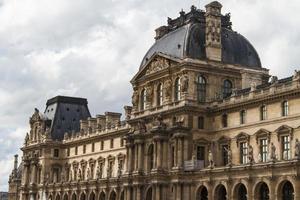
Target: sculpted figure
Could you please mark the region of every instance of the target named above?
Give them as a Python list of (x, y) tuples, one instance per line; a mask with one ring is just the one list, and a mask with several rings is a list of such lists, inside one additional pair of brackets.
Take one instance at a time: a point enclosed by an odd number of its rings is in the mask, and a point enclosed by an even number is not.
[(213, 155), (210, 149), (208, 155), (209, 166), (210, 168), (214, 168), (214, 164)]
[(153, 96), (153, 88), (150, 86), (149, 85), (146, 89), (146, 101), (150, 103), (152, 102)]
[(102, 177), (102, 167), (101, 169), (99, 165), (98, 164), (97, 171), (97, 179), (101, 179)]
[(132, 97), (132, 104), (134, 108), (137, 108), (139, 99), (138, 91), (136, 90), (134, 90)]
[(29, 142), (29, 135), (30, 134), (26, 133), (24, 145), (27, 146)]
[(91, 178), (91, 171), (89, 167), (87, 170), (87, 180), (90, 180)]
[(226, 165), (231, 166), (232, 164), (232, 152), (230, 146), (227, 150), (227, 148), (225, 148), (225, 151), (227, 151), (227, 154), (228, 164)]
[(252, 164), (254, 163), (253, 151), (253, 149), (252, 145), (249, 145), (248, 155), (248, 159), (251, 165)]
[(164, 88), (162, 89), (164, 89), (164, 93), (166, 98), (170, 98), (172, 94), (172, 83), (170, 79), (166, 80), (164, 84)]
[(82, 174), (80, 169), (78, 169), (77, 180), (80, 181), (82, 177)]
[(298, 139), (296, 139), (295, 144), (295, 157), (296, 159), (300, 159), (300, 143)]
[(189, 80), (187, 75), (184, 75), (181, 80), (182, 81), (182, 85), (181, 89), (183, 93), (187, 93), (188, 92), (188, 88)]
[(271, 146), (270, 149), (271, 147), (270, 156), (270, 160), (272, 161), (276, 160), (276, 148), (274, 144), (272, 143), (271, 142)]

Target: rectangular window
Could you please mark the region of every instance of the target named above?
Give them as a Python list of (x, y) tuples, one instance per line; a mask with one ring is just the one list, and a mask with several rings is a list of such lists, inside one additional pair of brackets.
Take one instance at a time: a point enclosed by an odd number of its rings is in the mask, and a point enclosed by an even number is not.
[(68, 148), (67, 151), (67, 156), (70, 156), (70, 148)]
[(101, 141), (100, 148), (100, 150), (104, 150), (104, 141)]
[(176, 161), (175, 148), (176, 147), (172, 146), (172, 167), (175, 167), (176, 165)]
[(245, 124), (246, 118), (246, 111), (244, 110), (243, 109), (240, 113), (240, 124)]
[(240, 163), (243, 164), (247, 164), (248, 162), (248, 144), (245, 142), (241, 142), (240, 145)]
[(114, 139), (111, 139), (110, 142), (110, 148), (114, 148)]
[(282, 139), (282, 156), (283, 160), (289, 160), (291, 156), (290, 155), (290, 137), (288, 136), (283, 136)]
[(123, 147), (124, 145), (124, 139), (122, 137), (120, 140), (120, 147)]
[(260, 107), (260, 118), (262, 121), (267, 119), (267, 107), (264, 105)]
[(222, 145), (222, 156), (223, 164), (225, 167), (228, 163), (228, 149), (229, 149), (228, 145)]
[(288, 101), (283, 101), (282, 104), (282, 116), (288, 116), (289, 110), (289, 108)]
[(59, 149), (54, 149), (54, 157), (59, 157)]
[(203, 146), (197, 146), (197, 160), (205, 160), (205, 147)]
[(78, 146), (76, 146), (75, 149), (75, 155), (79, 154), (78, 153)]
[(92, 143), (91, 146), (91, 151), (94, 152), (95, 150), (95, 143)]
[(83, 145), (83, 154), (87, 153), (86, 152), (86, 145)]
[(261, 161), (263, 162), (267, 162), (268, 152), (268, 143), (267, 139), (261, 139), (260, 142), (260, 151)]
[(226, 128), (228, 125), (228, 119), (227, 114), (223, 114), (222, 117), (222, 124), (223, 128)]
[(203, 116), (199, 116), (198, 119), (198, 129), (204, 129), (204, 117)]

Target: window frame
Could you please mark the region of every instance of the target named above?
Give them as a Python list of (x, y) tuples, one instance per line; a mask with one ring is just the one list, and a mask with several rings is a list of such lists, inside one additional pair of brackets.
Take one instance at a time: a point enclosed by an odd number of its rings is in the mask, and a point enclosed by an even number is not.
[(140, 110), (143, 111), (146, 109), (146, 89), (145, 88), (143, 89), (142, 90), (140, 94)]
[(162, 106), (163, 102), (163, 85), (164, 84), (160, 83), (157, 85), (157, 89), (156, 94), (157, 95), (156, 102), (157, 106)]
[(240, 124), (242, 125), (246, 123), (246, 110), (241, 110), (240, 113)]
[(176, 101), (180, 101), (181, 99), (181, 81), (180, 77), (178, 77), (175, 79), (174, 86), (174, 100)]
[(285, 117), (289, 115), (289, 104), (287, 100), (284, 100), (281, 104), (282, 113), (282, 117)]
[(267, 106), (265, 105), (261, 105), (260, 108), (260, 121), (268, 120), (267, 119)]
[(197, 78), (197, 99), (199, 103), (207, 102), (206, 101), (206, 92), (207, 82), (206, 78), (202, 75), (199, 75)]
[(223, 98), (227, 98), (231, 96), (233, 87), (233, 84), (231, 80), (227, 79), (226, 78), (223, 82), (222, 90), (222, 94)]

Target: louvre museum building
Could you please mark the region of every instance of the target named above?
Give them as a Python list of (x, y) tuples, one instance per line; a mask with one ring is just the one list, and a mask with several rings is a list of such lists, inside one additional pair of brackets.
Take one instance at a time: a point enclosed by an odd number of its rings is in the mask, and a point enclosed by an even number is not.
[(58, 96), (48, 100), (44, 112), (34, 109), (29, 121), (30, 130), (24, 137), (21, 163), (15, 155), (14, 168), (9, 178), (9, 200), (270, 200), (296, 200), (300, 198), (300, 72), (296, 71), (289, 77), (282, 79), (269, 75), (269, 70), (262, 67), (258, 53), (248, 40), (233, 29), (230, 14), (222, 14), (222, 5), (216, 0), (205, 6), (204, 10), (191, 6), (188, 12), (181, 11), (176, 19), (168, 18), (167, 23), (156, 29), (155, 43), (146, 53), (131, 82), (133, 92), (127, 96), (132, 98), (132, 105), (124, 106), (124, 116), (115, 112), (107, 112), (91, 117), (86, 98)]

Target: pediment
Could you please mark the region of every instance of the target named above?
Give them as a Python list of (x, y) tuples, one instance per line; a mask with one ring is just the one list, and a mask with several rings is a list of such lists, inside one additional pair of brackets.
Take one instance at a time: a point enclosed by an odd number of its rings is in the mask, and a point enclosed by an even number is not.
[(218, 143), (221, 144), (228, 143), (231, 139), (229, 137), (225, 136), (221, 136), (218, 140)]
[(269, 140), (270, 142), (271, 132), (267, 130), (262, 128), (263, 129), (258, 129), (260, 130), (256, 131), (254, 135), (256, 136), (256, 141), (258, 144), (259, 138), (267, 138), (268, 142)]
[(293, 128), (289, 126), (285, 125), (283, 125), (281, 126), (274, 131), (277, 133), (288, 133), (292, 132)]
[(134, 77), (132, 80), (133, 81), (140, 79), (142, 77), (152, 74), (154, 74), (169, 68), (173, 66), (180, 61), (179, 59), (172, 57), (162, 53), (155, 53), (147, 62), (139, 71)]
[(240, 133), (235, 137), (237, 145), (238, 147), (239, 142), (245, 141), (249, 143), (250, 137), (250, 135), (246, 134), (248, 133), (242, 132)]

